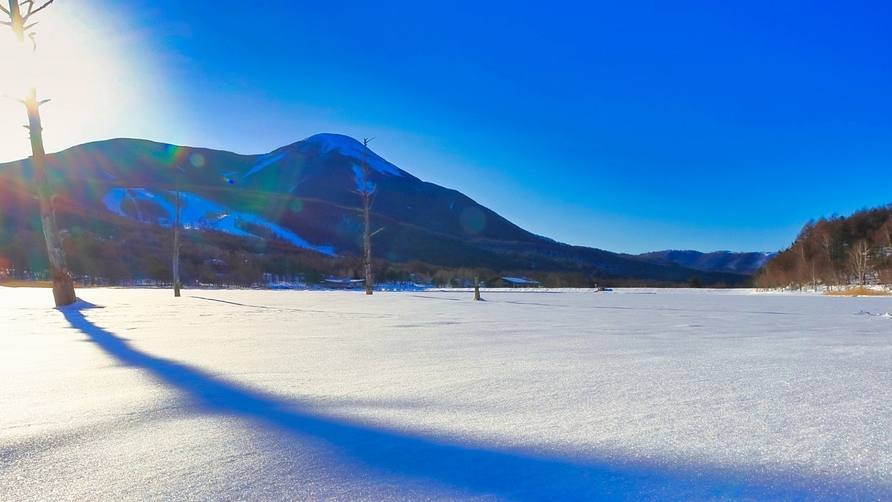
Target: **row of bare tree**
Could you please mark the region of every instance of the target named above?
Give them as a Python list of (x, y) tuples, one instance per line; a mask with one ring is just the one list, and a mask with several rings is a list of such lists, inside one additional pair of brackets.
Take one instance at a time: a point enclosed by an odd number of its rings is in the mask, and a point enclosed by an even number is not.
[(808, 287), (829, 289), (853, 286), (876, 285), (892, 286), (892, 205), (861, 210), (848, 217), (835, 216), (807, 222), (789, 248), (781, 252), (765, 266), (756, 279), (756, 286), (767, 288), (787, 287), (800, 288)]

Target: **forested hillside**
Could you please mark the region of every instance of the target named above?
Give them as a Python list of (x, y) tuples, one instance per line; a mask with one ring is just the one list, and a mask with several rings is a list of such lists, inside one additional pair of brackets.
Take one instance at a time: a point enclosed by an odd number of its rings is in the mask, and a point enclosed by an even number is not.
[(802, 229), (791, 246), (777, 255), (762, 271), (756, 279), (756, 284), (761, 287), (825, 287), (829, 288), (871, 284), (892, 285), (892, 211), (892, 204), (886, 206), (858, 211), (848, 217), (834, 216), (808, 222)]

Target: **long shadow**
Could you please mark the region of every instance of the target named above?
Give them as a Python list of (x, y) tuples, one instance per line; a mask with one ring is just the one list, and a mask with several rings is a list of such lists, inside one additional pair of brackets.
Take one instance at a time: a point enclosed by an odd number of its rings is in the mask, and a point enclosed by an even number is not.
[[(240, 307), (252, 308), (266, 310), (273, 310), (281, 312), (311, 312), (315, 314), (326, 314), (330, 311), (322, 310), (300, 309), (285, 307), (271, 307), (267, 305), (253, 305), (249, 303), (243, 303), (233, 302), (226, 300), (221, 300), (218, 298), (208, 298), (204, 296), (195, 296), (189, 295), (189, 298), (193, 298), (210, 302), (224, 303), (228, 305), (233, 305)], [(385, 316), (352, 312), (342, 313), (340, 317), (359, 317), (369, 319), (378, 319), (387, 318), (391, 316)]]
[[(192, 298), (207, 301), (227, 304), (242, 307), (268, 310), (301, 312), (308, 313), (319, 313), (326, 314), (330, 312), (330, 311), (282, 307), (273, 307), (261, 305), (256, 305), (236, 302), (219, 299), (191, 295), (188, 297)], [(356, 317), (376, 318), (381, 317), (368, 314), (354, 313), (349, 314)]]
[(521, 501), (560, 500), (678, 500), (744, 498), (750, 500), (809, 500), (832, 499), (842, 491), (851, 500), (892, 494), (892, 487), (886, 485), (869, 487), (841, 479), (814, 479), (788, 472), (766, 478), (764, 472), (755, 480), (743, 472), (695, 467), (668, 468), (652, 465), (613, 462), (595, 458), (573, 460), (541, 458), (522, 452), (498, 451), (466, 446), (439, 444), (433, 441), (325, 418), (300, 410), (302, 403), (248, 389), (177, 362), (152, 356), (134, 349), (124, 340), (90, 322), (79, 309), (60, 309), (72, 327), (84, 333), (103, 350), (123, 363), (143, 369), (161, 381), (186, 395), (193, 411), (235, 416), (258, 421), (295, 436), (311, 436), (323, 440), (335, 451), (374, 470), (442, 483), (477, 494), (490, 494)]
[(460, 298), (441, 297), (425, 295), (424, 295), (415, 294), (410, 296), (417, 298), (430, 299), (431, 299), (443, 301), (462, 301), (462, 299)]

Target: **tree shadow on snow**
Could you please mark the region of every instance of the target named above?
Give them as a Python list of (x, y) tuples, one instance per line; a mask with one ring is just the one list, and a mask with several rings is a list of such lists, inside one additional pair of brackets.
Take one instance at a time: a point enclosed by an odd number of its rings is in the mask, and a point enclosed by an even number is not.
[(158, 358), (134, 349), (125, 340), (91, 323), (78, 308), (60, 309), (72, 327), (84, 333), (103, 350), (123, 363), (147, 371), (154, 377), (186, 395), (195, 410), (256, 420), (293, 435), (315, 437), (355, 462), (382, 473), (433, 481), (479, 495), (488, 494), (521, 501), (557, 500), (688, 500), (692, 499), (803, 500), (875, 498), (892, 494), (891, 486), (865, 486), (842, 479), (815, 478), (788, 472), (769, 475), (687, 466), (665, 466), (594, 458), (568, 459), (539, 457), (522, 451), (502, 451), (471, 445), (442, 444), (429, 439), (338, 421), (301, 411), (301, 403), (246, 388), (174, 361)]

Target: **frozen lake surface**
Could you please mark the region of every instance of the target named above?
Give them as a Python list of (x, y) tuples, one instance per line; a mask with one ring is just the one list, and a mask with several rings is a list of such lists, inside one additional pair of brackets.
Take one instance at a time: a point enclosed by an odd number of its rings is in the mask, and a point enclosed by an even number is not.
[(50, 290), (0, 288), (0, 501), (13, 500), (661, 500), (892, 500), (892, 317), (892, 298), (844, 298), (790, 294), (756, 294), (747, 291), (631, 290), (612, 292), (484, 292), (485, 302), (472, 302), (470, 292), (386, 293), (186, 290), (179, 300), (163, 290), (79, 289), (80, 298), (104, 308), (52, 309)]

